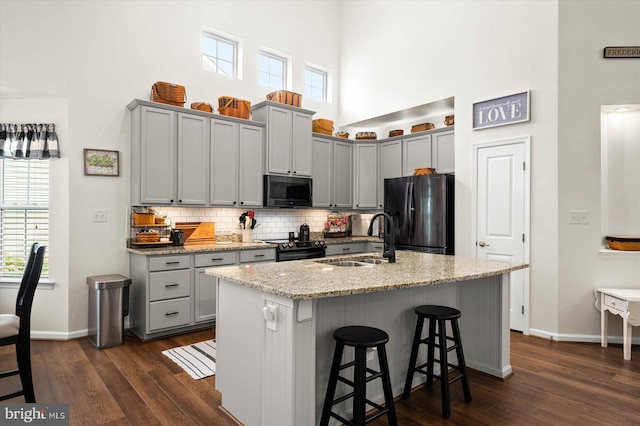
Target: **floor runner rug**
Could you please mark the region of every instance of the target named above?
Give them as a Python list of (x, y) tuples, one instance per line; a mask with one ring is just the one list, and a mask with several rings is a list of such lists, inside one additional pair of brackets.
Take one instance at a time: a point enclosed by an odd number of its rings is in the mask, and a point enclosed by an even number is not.
[(173, 361), (186, 371), (190, 376), (197, 380), (203, 378), (211, 376), (215, 374), (216, 355), (216, 344), (215, 340), (209, 340), (176, 348), (163, 351), (162, 353)]

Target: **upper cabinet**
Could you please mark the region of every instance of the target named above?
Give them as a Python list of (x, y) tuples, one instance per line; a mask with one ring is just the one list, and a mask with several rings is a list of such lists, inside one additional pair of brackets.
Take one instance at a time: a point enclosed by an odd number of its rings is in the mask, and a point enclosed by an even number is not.
[(140, 205), (233, 206), (238, 205), (256, 207), (262, 206), (262, 188), (264, 124), (245, 120), (145, 101), (135, 100), (127, 106), (132, 111), (131, 152), (131, 205)]
[(390, 178), (401, 177), (402, 175), (402, 139), (398, 139), (381, 143), (379, 147), (378, 185), (378, 195), (377, 199), (378, 203), (377, 208), (383, 208), (384, 198), (384, 179)]
[(301, 176), (311, 176), (311, 162), (312, 116), (314, 112), (283, 104), (266, 101), (255, 105), (252, 109), (253, 119), (267, 123), (267, 131), (265, 155), (265, 171), (270, 174)]
[(325, 137), (315, 136), (312, 143), (313, 163), (313, 207), (320, 208), (352, 208), (353, 176), (352, 170), (353, 152), (353, 143), (337, 140), (329, 136)]
[(410, 176), (414, 174), (416, 168), (426, 168), (433, 167), (431, 146), (432, 138), (430, 133), (418, 136), (410, 137), (403, 139), (403, 176)]
[(435, 167), (438, 173), (455, 173), (455, 137), (453, 129), (445, 132), (435, 133), (432, 136), (432, 158), (434, 161)]
[(177, 153), (176, 115), (174, 111), (144, 106), (133, 109), (131, 119), (131, 205), (164, 204), (173, 204), (176, 198), (177, 165), (176, 161)]
[(374, 143), (360, 143), (355, 145), (354, 166), (354, 208), (361, 209), (369, 209), (378, 207), (377, 199), (378, 195), (378, 144)]

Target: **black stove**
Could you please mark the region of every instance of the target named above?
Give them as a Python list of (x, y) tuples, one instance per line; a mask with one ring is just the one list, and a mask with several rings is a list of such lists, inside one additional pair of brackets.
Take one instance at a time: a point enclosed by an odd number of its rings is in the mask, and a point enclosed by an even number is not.
[(284, 240), (272, 240), (266, 242), (273, 244), (277, 244), (276, 253), (276, 262), (284, 261), (319, 258), (326, 256), (326, 243), (323, 241), (291, 241), (282, 239)]

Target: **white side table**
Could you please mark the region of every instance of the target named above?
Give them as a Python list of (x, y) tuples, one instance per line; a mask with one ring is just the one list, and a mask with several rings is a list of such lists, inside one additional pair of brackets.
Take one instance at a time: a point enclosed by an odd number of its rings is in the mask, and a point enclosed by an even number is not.
[(625, 360), (631, 360), (631, 352), (632, 326), (640, 326), (640, 289), (621, 289), (600, 288), (596, 289), (601, 293), (601, 347), (607, 347), (607, 333), (608, 319), (607, 310), (615, 315), (619, 315), (623, 320), (623, 352)]

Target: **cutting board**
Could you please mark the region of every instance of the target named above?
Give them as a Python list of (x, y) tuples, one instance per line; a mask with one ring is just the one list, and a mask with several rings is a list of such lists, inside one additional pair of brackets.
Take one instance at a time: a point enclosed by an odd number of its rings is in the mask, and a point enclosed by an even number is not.
[(216, 243), (215, 234), (215, 222), (184, 222), (182, 223), (176, 223), (177, 228), (183, 229), (185, 242), (184, 245), (191, 245), (214, 244)]

